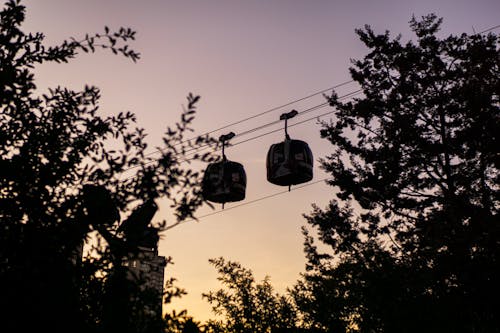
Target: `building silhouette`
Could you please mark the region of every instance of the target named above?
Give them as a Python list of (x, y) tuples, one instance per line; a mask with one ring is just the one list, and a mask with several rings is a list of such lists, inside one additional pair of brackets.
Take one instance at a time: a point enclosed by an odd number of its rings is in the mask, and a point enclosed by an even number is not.
[(143, 291), (147, 291), (152, 297), (156, 297), (157, 301), (152, 304), (158, 304), (156, 308), (144, 310), (154, 311), (156, 315), (162, 316), (162, 307), (164, 280), (164, 272), (167, 261), (165, 257), (158, 254), (158, 244), (159, 238), (157, 229), (152, 227), (147, 227), (142, 234), (135, 248), (123, 261), (123, 266), (128, 267), (127, 278), (136, 283)]

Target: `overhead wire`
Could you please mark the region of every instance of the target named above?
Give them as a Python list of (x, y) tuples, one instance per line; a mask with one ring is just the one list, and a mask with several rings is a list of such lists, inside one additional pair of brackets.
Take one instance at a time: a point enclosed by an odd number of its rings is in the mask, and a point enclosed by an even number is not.
[[(318, 91), (312, 94), (306, 96), (267, 110), (243, 119), (227, 124), (223, 126), (210, 131), (204, 133), (199, 136), (205, 136), (229, 127), (240, 124), (247, 121), (269, 113), (305, 100), (351, 83), (355, 80), (349, 80), (338, 84), (332, 87)], [(235, 137), (245, 135), (267, 127), (271, 126), (280, 122), (280, 120), (272, 122), (236, 135)], [(195, 148), (188, 150), (188, 152), (194, 150), (199, 150), (202, 148), (211, 146), (209, 144), (205, 144)], [(175, 144), (174, 147), (190, 141), (197, 138), (191, 138), (182, 141)], [(126, 172), (135, 168), (142, 167), (138, 164), (125, 169), (121, 172)], [(161, 151), (158, 149), (143, 156), (147, 157), (153, 155)], [(318, 105), (309, 109), (302, 111), (307, 113), (313, 111), (318, 107)], [(147, 165), (155, 162), (154, 160), (144, 164)], [(328, 103), (324, 103), (325, 106)], [(339, 97), (343, 98), (344, 96)]]
[[(192, 158), (186, 158), (179, 163), (184, 163), (192, 161), (196, 159), (195, 155), (201, 153), (211, 146), (208, 144), (204, 144), (199, 147), (186, 151), (191, 153), (187, 154), (186, 157), (193, 156)], [(255, 140), (264, 136), (266, 136), (283, 130), (283, 128), (279, 128), (247, 139), (227, 146), (229, 148), (251, 141)], [(324, 116), (333, 113), (333, 111), (327, 113), (307, 119), (303, 121), (289, 125), (288, 126), (289, 128)], [(309, 111), (312, 109), (316, 110), (324, 107), (328, 105), (328, 103), (321, 104), (304, 111)], [(263, 129), (276, 124), (282, 120), (270, 123), (259, 127), (259, 130)], [(154, 159), (142, 164), (142, 166), (146, 166), (154, 163), (160, 159)], [(243, 133), (239, 135), (235, 135), (235, 137), (249, 134), (255, 132), (254, 130), (249, 130), (248, 133)], [(141, 167), (140, 165), (136, 165), (123, 171), (127, 171), (136, 168)], [(131, 176), (124, 179), (124, 180), (128, 180), (136, 177), (136, 174)]]
[(500, 28), (500, 24), (497, 25), (482, 31), (477, 34), (483, 34), (487, 32), (489, 32), (496, 29)]
[[(232, 144), (225, 149), (230, 148), (238, 145), (252, 141), (271, 134), (279, 132), (283, 130), (284, 129), (280, 127), (280, 128), (252, 137)], [(322, 117), (335, 113), (335, 111), (331, 111), (306, 119), (299, 122), (288, 125), (288, 129), (289, 128), (308, 122), (313, 120), (322, 118)], [(187, 159), (181, 161), (181, 163), (189, 162), (195, 160), (194, 156), (193, 158), (185, 158)], [(144, 165), (147, 165), (155, 162), (156, 160), (145, 163)], [(125, 179), (126, 180), (136, 177), (136, 175), (133, 175)], [(190, 156), (194, 155), (196, 154), (190, 154), (192, 155)]]
[[(272, 126), (278, 124), (282, 122), (282, 120), (277, 120), (248, 130), (237, 134), (233, 137), (235, 138), (247, 135), (261, 130)], [(296, 117), (299, 117), (325, 107), (329, 105), (329, 102), (325, 102), (314, 106), (299, 112)], [(340, 100), (352, 97), (360, 93), (363, 89), (359, 89), (343, 95), (337, 98)], [(188, 151), (196, 150), (197, 153), (204, 150), (210, 145), (202, 145), (202, 146)], [(315, 119), (317, 116), (309, 119), (298, 123), (288, 125), (288, 127), (292, 127), (298, 124)], [(250, 139), (233, 144), (229, 144), (228, 148), (244, 142), (251, 141)], [(279, 129), (263, 134), (262, 136), (284, 129), (280, 127)], [(260, 137), (260, 135), (252, 138), (253, 139)], [(334, 111), (327, 113), (328, 114), (334, 113)], [(324, 114), (320, 116), (327, 115)]]
[(328, 178), (324, 178), (319, 180), (294, 187), (289, 190), (288, 189), (283, 191), (260, 197), (256, 199), (244, 202), (221, 210), (206, 214), (190, 219), (180, 221), (166, 227), (164, 230), (165, 231), (169, 230), (177, 226), (188, 222), (195, 221), (211, 216), (219, 214), (238, 208), (275, 197), (287, 193), (320, 183), (328, 180)]
[(223, 126), (206, 133), (203, 135), (211, 134), (220, 130), (228, 128), (232, 126), (240, 124), (247, 121), (261, 116), (283, 108), (297, 103), (313, 97), (343, 86), (348, 84), (354, 82), (354, 80), (349, 80), (344, 82), (343, 82), (332, 87), (322, 90), (301, 98), (291, 101), (287, 103), (267, 110), (262, 112), (240, 120)]
[[(280, 127), (280, 128), (267, 132), (257, 136), (252, 137), (248, 139), (231, 144), (232, 145), (228, 147), (238, 146), (237, 145), (245, 143), (274, 133), (279, 132), (283, 130), (284, 129)], [(304, 120), (287, 126), (290, 128), (310, 121), (321, 118), (327, 115), (329, 115), (335, 113), (335, 111), (331, 111), (315, 116)]]
[[(297, 103), (332, 90), (346, 85), (354, 82), (354, 80), (350, 80), (337, 84), (332, 87), (321, 90), (306, 96), (291, 101), (264, 111), (245, 118), (225, 125), (220, 127), (201, 134), (201, 136), (205, 136), (219, 131), (245, 122), (275, 111), (283, 108)], [(179, 142), (177, 145), (187, 142), (197, 138), (192, 138)], [(155, 154), (159, 152), (159, 150), (146, 154), (145, 156), (149, 156)]]
[[(237, 134), (233, 137), (239, 137), (247, 135), (269, 127), (280, 123), (283, 120), (277, 120), (248, 130)], [(283, 130), (280, 128), (239, 142), (229, 145), (228, 148), (268, 135)], [(326, 102), (314, 106), (298, 113), (297, 116), (301, 116), (325, 107), (330, 104)], [(193, 152), (187, 155), (189, 156), (193, 156), (205, 150), (210, 147), (210, 144), (203, 144), (201, 146), (187, 150), (186, 153)], [(317, 116), (308, 119), (300, 122), (288, 125), (288, 127), (292, 127), (315, 119), (321, 117), (334, 113), (333, 111)], [(361, 88), (338, 97), (340, 101), (340, 99), (344, 99), (352, 97), (360, 93), (362, 90)], [(132, 166), (124, 170), (124, 172), (128, 171), (132, 169), (137, 168), (151, 164), (159, 160), (154, 158), (152, 161), (149, 161), (141, 165)], [(187, 162), (194, 160), (194, 158), (188, 158), (180, 162), (182, 163)], [(135, 177), (135, 175), (123, 179), (127, 180)]]
[[(237, 142), (228, 146), (228, 148), (232, 147), (251, 141), (283, 130), (282, 126), (280, 128), (255, 136), (242, 141)], [(298, 122), (288, 125), (288, 128), (290, 128), (310, 121), (321, 118), (328, 115), (332, 114), (336, 112), (335, 110), (318, 115), (314, 116)], [(348, 94), (350, 98), (354, 96), (359, 93), (363, 90), (360, 89), (358, 90)], [(321, 107), (322, 108), (328, 105), (328, 103), (324, 103), (320, 105)], [(319, 109), (321, 108), (316, 108)]]
[[(229, 145), (226, 149), (248, 142), (252, 141), (257, 139), (283, 130), (284, 129), (280, 127), (271, 131), (255, 136), (249, 138)], [(331, 112), (324, 113), (320, 115), (315, 116), (299, 122), (288, 125), (288, 129), (289, 128), (323, 117), (332, 114), (336, 111), (329, 111)], [(197, 158), (193, 157), (191, 158), (187, 158), (179, 162), (184, 163), (192, 161)], [(190, 154), (187, 156), (193, 156), (200, 152), (204, 151), (206, 148), (200, 150)], [(151, 164), (158, 160), (153, 160), (143, 164), (145, 166)], [(123, 180), (131, 179), (136, 177), (136, 175), (133, 175)], [(327, 105), (323, 105), (323, 107), (325, 106)], [(209, 147), (208, 145), (205, 147)]]

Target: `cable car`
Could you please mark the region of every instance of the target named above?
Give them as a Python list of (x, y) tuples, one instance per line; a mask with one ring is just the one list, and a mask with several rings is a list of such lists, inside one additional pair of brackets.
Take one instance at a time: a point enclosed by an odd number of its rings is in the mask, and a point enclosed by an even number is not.
[(267, 180), (272, 184), (291, 187), (291, 185), (295, 185), (307, 182), (313, 179), (313, 156), (311, 150), (306, 142), (299, 140), (290, 139), (287, 130), (287, 120), (294, 117), (299, 113), (295, 110), (281, 115), (279, 120), (285, 120), (285, 139), (283, 142), (271, 145), (267, 155), (266, 165), (267, 169)]
[(227, 160), (224, 151), (225, 145), (228, 140), (236, 135), (232, 132), (226, 135), (222, 135), (219, 139), (222, 143), (222, 160), (217, 162), (211, 163), (206, 168), (202, 183), (202, 194), (205, 199), (206, 200), (217, 203), (222, 203), (223, 207), (226, 202), (234, 202), (243, 200), (245, 198), (246, 184), (246, 174), (243, 165), (237, 162)]

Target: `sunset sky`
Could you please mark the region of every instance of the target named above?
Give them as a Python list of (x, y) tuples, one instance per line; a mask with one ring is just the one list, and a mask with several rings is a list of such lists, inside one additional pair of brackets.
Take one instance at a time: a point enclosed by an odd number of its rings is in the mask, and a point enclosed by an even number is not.
[[(115, 0), (32, 0), (23, 2), (27, 7), (26, 32), (45, 32), (47, 45), (54, 45), (69, 37), (82, 37), (87, 33), (102, 32), (105, 24), (114, 30), (122, 26), (137, 30), (137, 40), (131, 44), (142, 55), (136, 64), (125, 58), (101, 51), (93, 55), (82, 55), (67, 64), (50, 64), (36, 67), (36, 83), (41, 91), (60, 85), (80, 90), (87, 83), (102, 88), (101, 113), (112, 114), (128, 110), (138, 114), (138, 124), (146, 130), (151, 151), (161, 144), (161, 137), (166, 127), (178, 120), (186, 95), (191, 92), (202, 96), (195, 125), (198, 134), (204, 133), (326, 89), (350, 80), (348, 69), (351, 59), (361, 58), (367, 51), (353, 31), (368, 24), (378, 33), (389, 29), (394, 37), (401, 32), (403, 40), (414, 39), (407, 24), (413, 14), (417, 17), (433, 12), (444, 19), (441, 35), (479, 32), (500, 24), (500, 0), (402, 0), (398, 1), (324, 0), (154, 0), (149, 1)], [(329, 154), (329, 144), (319, 137), (319, 126), (315, 119), (289, 129), (290, 137), (308, 141), (316, 160), (314, 179), (309, 186), (272, 196), (287, 189), (267, 183), (265, 172), (265, 158), (269, 146), (284, 139), (282, 131), (227, 148), (227, 158), (243, 163), (248, 177), (247, 196), (241, 207), (236, 207), (239, 203), (228, 204), (223, 212), (218, 205), (215, 211), (205, 206), (196, 216), (218, 213), (200, 219), (198, 223), (191, 221), (165, 232), (160, 243), (160, 254), (173, 257), (175, 264), (167, 266), (166, 277), (174, 276), (189, 293), (168, 308), (185, 309), (199, 321), (211, 317), (210, 307), (200, 294), (220, 288), (214, 268), (209, 265), (208, 259), (221, 256), (241, 263), (252, 270), (259, 281), (268, 274), (277, 291), (282, 292), (296, 281), (304, 269), (303, 240), (300, 229), (305, 223), (302, 214), (310, 212), (313, 202), (322, 207), (335, 196), (335, 189), (318, 182), (327, 177), (319, 168), (317, 160)], [(302, 111), (324, 103), (325, 99), (320, 94), (300, 102), (217, 132), (215, 136), (232, 131), (236, 134), (277, 120), (280, 114), (294, 109)], [(324, 107), (290, 121), (290, 125), (334, 110)], [(172, 222), (167, 202), (158, 201), (162, 209), (156, 219)], [(233, 140), (235, 143), (280, 128), (281, 124)], [(351, 82), (336, 90), (341, 95), (356, 91), (358, 87)]]

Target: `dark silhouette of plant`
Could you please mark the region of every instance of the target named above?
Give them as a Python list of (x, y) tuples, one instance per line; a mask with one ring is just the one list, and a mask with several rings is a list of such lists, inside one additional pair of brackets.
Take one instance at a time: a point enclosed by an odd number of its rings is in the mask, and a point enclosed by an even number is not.
[(166, 313), (167, 329), (165, 332), (170, 333), (195, 333), (206, 332), (198, 322), (188, 315), (186, 310), (181, 311), (178, 313), (174, 310), (170, 313)]
[[(123, 258), (134, 253), (142, 242), (154, 242), (165, 223), (150, 223), (157, 209), (156, 199), (170, 200), (178, 222), (192, 217), (194, 210), (202, 204), (200, 175), (185, 162), (187, 157), (211, 162), (210, 154), (190, 156), (189, 152), (198, 147), (215, 142), (208, 136), (186, 141), (185, 134), (190, 132), (199, 97), (189, 94), (187, 105), (175, 127), (167, 129), (156, 157), (146, 155), (145, 131), (134, 127), (135, 115), (129, 112), (107, 117), (98, 116), (99, 88), (87, 85), (80, 92), (57, 86), (45, 93), (36, 90), (33, 68), (46, 62), (67, 62), (80, 53), (93, 53), (99, 49), (108, 49), (134, 61), (139, 60), (139, 54), (127, 46), (136, 33), (125, 27), (113, 32), (106, 27), (103, 32), (78, 39), (72, 38), (56, 46), (45, 46), (42, 33), (24, 33), (21, 29), (26, 9), (16, 0), (6, 2), (0, 13), (0, 299), (3, 332), (45, 331), (50, 332), (159, 332), (164, 326), (156, 307), (160, 295), (127, 278), (127, 269), (122, 264)], [(92, 253), (81, 262), (83, 245), (93, 231)], [(129, 177), (122, 174), (133, 167), (135, 172)]]
[(500, 263), (499, 178), (499, 102), (500, 82), (498, 36), (481, 34), (439, 37), (438, 33), (442, 20), (432, 14), (419, 19), (412, 18), (410, 25), (418, 41), (403, 43), (400, 36), (391, 39), (389, 32), (377, 34), (368, 27), (356, 31), (361, 40), (370, 50), (364, 59), (353, 61), (351, 76), (361, 86), (364, 96), (345, 103), (339, 101), (334, 93), (329, 99), (331, 105), (337, 109), (336, 117), (329, 123), (324, 123), (320, 135), (332, 143), (333, 153), (321, 160), (322, 166), (332, 176), (328, 183), (337, 190), (337, 198), (322, 210), (316, 206), (306, 218), (308, 223), (316, 232), (320, 242), (330, 247), (331, 252), (318, 251), (310, 230), (304, 228), (308, 272), (294, 290), (297, 302), (305, 313), (306, 320), (325, 332), (498, 332), (500, 315), (499, 282)]
[(245, 268), (236, 262), (227, 261), (222, 258), (208, 260), (217, 270), (219, 274), (218, 279), (226, 289), (222, 289), (202, 295), (212, 306), (213, 311), (216, 315), (223, 316), (223, 320), (211, 320), (206, 324), (205, 332), (247, 332), (251, 333), (278, 332), (297, 332), (299, 321), (295, 306), (290, 296), (276, 294), (267, 276), (261, 283), (256, 283), (251, 270)]

